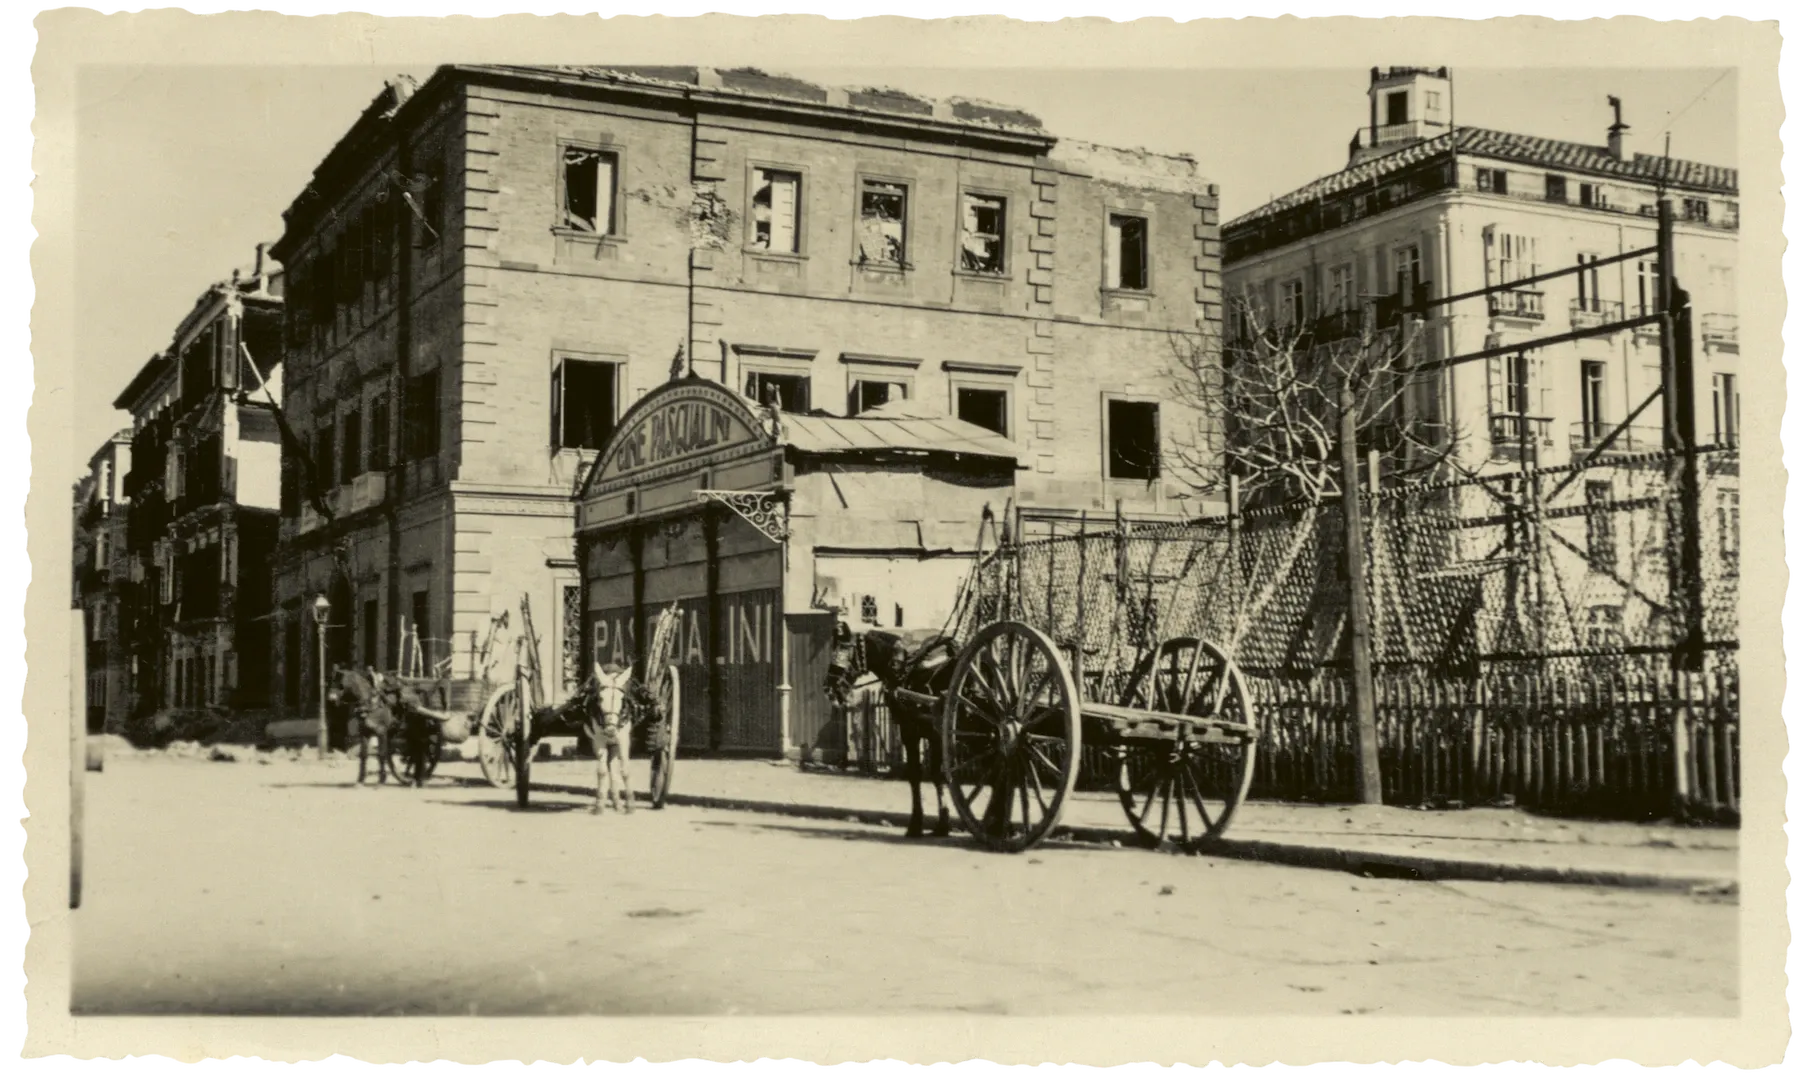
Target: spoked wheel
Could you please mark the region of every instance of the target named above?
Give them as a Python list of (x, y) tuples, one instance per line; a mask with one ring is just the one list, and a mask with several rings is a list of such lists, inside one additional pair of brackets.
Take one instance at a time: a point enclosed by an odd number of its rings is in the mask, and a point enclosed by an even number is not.
[(483, 776), (494, 787), (506, 787), (511, 783), (513, 775), (512, 757), (507, 738), (519, 713), (519, 699), (515, 686), (501, 686), (491, 693), (483, 708), (478, 727), (478, 757)]
[(675, 664), (666, 669), (664, 694), (661, 705), (664, 710), (664, 739), (662, 744), (651, 747), (651, 762), (649, 792), (651, 806), (656, 809), (663, 808), (671, 789), (679, 738), (681, 711), (681, 693), (678, 669)]
[(413, 758), (405, 728), (408, 721), (392, 726), (387, 743), (389, 770), (401, 783), (421, 786), (433, 775), (443, 747), (443, 734), (438, 721), (429, 721), (424, 739), (425, 744), (421, 760), (417, 763)]
[(1125, 707), (1197, 717), (1201, 722), (1182, 731), (1175, 740), (1133, 739), (1116, 748), (1115, 787), (1125, 812), (1140, 842), (1149, 847), (1173, 846), (1192, 851), (1224, 834), (1248, 790), (1254, 773), (1257, 731), (1254, 711), (1239, 669), (1222, 649), (1210, 641), (1187, 637), (1166, 640), (1133, 669), (1122, 703)]
[(1006, 621), (985, 626), (960, 653), (943, 707), (942, 728), (944, 770), (963, 826), (989, 848), (1019, 853), (1043, 840), (1057, 826), (1063, 805), (1075, 786), (1081, 747), (1080, 699), (1072, 675), (1051, 638), (1025, 623)]

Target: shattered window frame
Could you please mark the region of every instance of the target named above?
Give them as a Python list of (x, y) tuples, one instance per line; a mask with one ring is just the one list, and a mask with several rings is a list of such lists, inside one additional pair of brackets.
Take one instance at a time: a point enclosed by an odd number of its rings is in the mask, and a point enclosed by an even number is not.
[[(1010, 201), (1006, 194), (980, 189), (966, 189), (961, 192), (960, 239), (958, 253), (958, 269), (963, 273), (991, 277), (1001, 277), (1008, 274), (1008, 217)], [(980, 216), (988, 212), (992, 217), (989, 230)]]
[[(748, 171), (748, 230), (745, 243), (748, 250), (763, 254), (801, 256), (805, 255), (804, 232), (805, 174), (800, 167), (751, 162)], [(772, 242), (776, 217), (770, 193), (777, 190), (776, 185), (787, 180), (792, 187), (789, 247), (775, 246)], [(766, 230), (766, 236), (759, 235), (762, 225)], [(762, 207), (761, 194), (768, 195)]]
[(913, 379), (907, 376), (885, 373), (858, 372), (850, 374), (849, 397), (847, 415), (858, 416), (872, 409), (897, 401), (908, 401), (914, 397)]
[[(856, 209), (855, 262), (863, 268), (902, 270), (912, 269), (909, 259), (909, 220), (912, 183), (901, 178), (861, 176)], [(896, 200), (896, 214), (886, 214), (883, 204)]]
[(764, 392), (769, 387), (777, 393), (779, 411), (795, 414), (806, 414), (811, 411), (812, 373), (806, 370), (748, 366), (743, 369), (743, 395), (763, 406), (767, 405)]
[[(1014, 381), (967, 377), (950, 381), (950, 414), (956, 418), (984, 427), (1007, 439), (1013, 438), (1014, 425)], [(999, 402), (999, 416), (1003, 430), (996, 429), (964, 414), (962, 396), (967, 394), (975, 395), (975, 403), (980, 397), (990, 401), (996, 394)]]
[[(1160, 399), (1139, 395), (1105, 394), (1103, 408), (1103, 452), (1106, 480), (1151, 484), (1162, 480), (1163, 466)], [(1146, 440), (1138, 437), (1135, 430), (1146, 427)], [(1146, 418), (1146, 426), (1138, 418)]]
[[(619, 237), (623, 235), (623, 208), (620, 196), (622, 161), (620, 149), (612, 145), (569, 141), (559, 143), (557, 218), (555, 228), (564, 233), (592, 237)], [(584, 166), (586, 157), (591, 170), (589, 181), (589, 214), (585, 217), (574, 204), (573, 176), (575, 167)], [(602, 166), (606, 161), (609, 173), (606, 191), (600, 175)], [(601, 201), (606, 194), (606, 207)]]

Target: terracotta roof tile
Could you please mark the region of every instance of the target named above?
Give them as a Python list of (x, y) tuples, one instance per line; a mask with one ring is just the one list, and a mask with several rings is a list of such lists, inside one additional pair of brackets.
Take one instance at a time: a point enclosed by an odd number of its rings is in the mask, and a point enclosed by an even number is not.
[(1733, 195), (1738, 194), (1738, 170), (1678, 159), (1666, 159), (1638, 153), (1628, 160), (1617, 159), (1604, 147), (1464, 126), (1455, 131), (1407, 146), (1400, 150), (1323, 177), (1232, 220), (1224, 227), (1228, 229), (1348, 190), (1450, 152), (1454, 138), (1458, 154), (1571, 170), (1652, 183), (1662, 179), (1679, 188)]

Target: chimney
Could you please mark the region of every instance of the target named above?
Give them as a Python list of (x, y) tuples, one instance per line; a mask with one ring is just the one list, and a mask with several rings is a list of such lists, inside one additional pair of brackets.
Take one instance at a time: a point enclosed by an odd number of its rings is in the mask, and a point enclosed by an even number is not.
[(1629, 130), (1629, 126), (1623, 123), (1621, 117), (1621, 100), (1615, 96), (1609, 96), (1608, 101), (1614, 112), (1614, 121), (1608, 130), (1608, 140), (1607, 147), (1609, 154), (1617, 160), (1625, 160), (1623, 133)]
[(256, 246), (256, 256), (254, 269), (252, 277), (255, 283), (256, 292), (267, 292), (267, 281), (265, 273), (265, 263), (268, 244), (260, 241)]

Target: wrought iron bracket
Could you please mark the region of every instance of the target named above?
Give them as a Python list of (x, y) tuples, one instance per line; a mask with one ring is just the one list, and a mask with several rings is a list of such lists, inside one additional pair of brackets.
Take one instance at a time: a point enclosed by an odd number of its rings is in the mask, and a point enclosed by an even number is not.
[(775, 543), (782, 543), (789, 537), (787, 504), (783, 496), (773, 492), (745, 491), (696, 490), (695, 495), (699, 502), (716, 502), (728, 507)]

